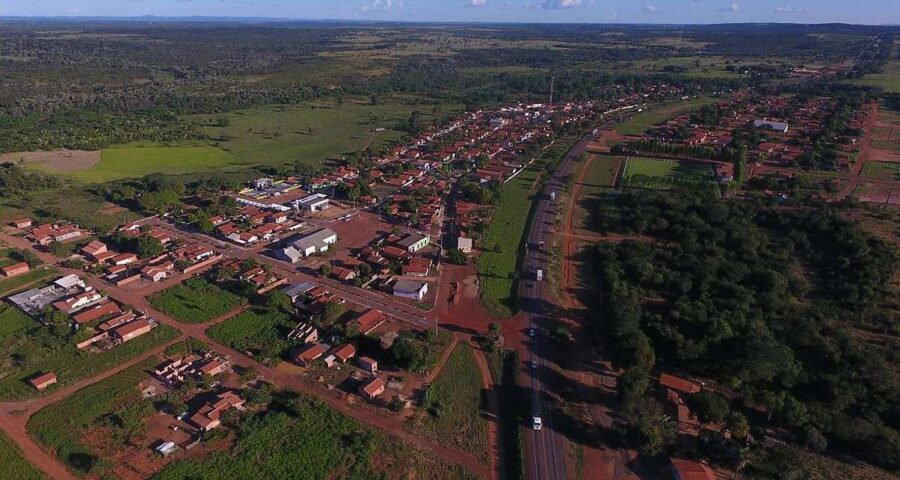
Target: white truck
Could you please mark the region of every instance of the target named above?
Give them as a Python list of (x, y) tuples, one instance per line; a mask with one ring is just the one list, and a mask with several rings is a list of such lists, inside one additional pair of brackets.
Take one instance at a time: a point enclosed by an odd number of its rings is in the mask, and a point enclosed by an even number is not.
[(543, 280), (543, 270), (541, 269), (537, 269), (536, 272), (536, 280), (540, 282), (541, 281)]
[(556, 199), (556, 192), (554, 191), (553, 190), (550, 194), (550, 199), (553, 201), (557, 200)]
[(541, 417), (537, 416), (535, 416), (534, 415), (532, 424), (533, 430), (538, 431), (542, 430), (542, 421)]

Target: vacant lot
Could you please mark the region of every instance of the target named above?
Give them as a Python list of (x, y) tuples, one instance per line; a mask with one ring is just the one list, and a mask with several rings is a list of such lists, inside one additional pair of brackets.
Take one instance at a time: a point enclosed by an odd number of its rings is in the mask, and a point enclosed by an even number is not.
[(0, 434), (0, 472), (2, 472), (4, 478), (20, 480), (40, 480), (46, 477), (23, 457), (18, 447), (5, 434)]
[(294, 344), (286, 339), (287, 335), (296, 324), (296, 320), (291, 319), (287, 314), (275, 309), (254, 307), (219, 324), (212, 326), (207, 332), (211, 338), (224, 345), (241, 352), (252, 351), (256, 357), (267, 363), (276, 363), (285, 351)]
[(688, 162), (642, 157), (629, 157), (626, 161), (626, 166), (623, 181), (629, 186), (657, 189), (668, 189), (677, 186), (709, 185), (714, 178), (711, 166), (701, 163)]
[(4, 375), (0, 380), (0, 399), (19, 400), (41, 395), (27, 381), (35, 375), (45, 372), (55, 372), (59, 381), (50, 390), (61, 388), (120, 364), (176, 337), (178, 332), (169, 327), (160, 325), (147, 334), (103, 352), (94, 352), (78, 350), (69, 338), (57, 336), (21, 312), (6, 305), (0, 305), (0, 321), (9, 322), (9, 329), (4, 325), (4, 335), (0, 336), (0, 350), (5, 352), (0, 362), (0, 371)]
[(651, 127), (660, 124), (677, 114), (689, 111), (704, 105), (715, 103), (718, 99), (710, 97), (701, 97), (694, 99), (670, 103), (657, 107), (652, 107), (648, 110), (638, 113), (628, 120), (617, 126), (616, 130), (619, 134), (639, 136), (644, 134)]
[(200, 277), (196, 277), (187, 280), (183, 283), (157, 293), (148, 298), (150, 302), (157, 309), (186, 323), (203, 323), (222, 315), (243, 304), (245, 299), (221, 288)]
[(604, 155), (592, 155), (588, 157), (588, 170), (582, 183), (579, 197), (575, 201), (575, 210), (572, 221), (574, 229), (589, 228), (587, 223), (590, 216), (590, 212), (594, 210), (598, 199), (613, 187), (613, 182), (616, 176), (616, 170), (623, 158)]
[(865, 164), (862, 172), (865, 177), (878, 180), (900, 180), (900, 163), (884, 162), (870, 162)]
[(77, 473), (94, 475), (99, 477), (110, 472), (112, 467), (81, 442), (82, 435), (90, 428), (123, 406), (141, 401), (141, 393), (137, 386), (140, 381), (147, 378), (146, 370), (155, 366), (159, 359), (152, 358), (140, 364), (85, 388), (57, 403), (51, 405), (37, 412), (28, 422), (28, 431), (58, 456), (60, 460)]
[(209, 480), (229, 480), (237, 478), (289, 478), (299, 480), (315, 480), (329, 478), (427, 478), (437, 480), (466, 479), (475, 478), (466, 472), (440, 463), (431, 456), (362, 426), (315, 400), (289, 393), (279, 393), (267, 411), (251, 414), (241, 419), (237, 440), (229, 451), (213, 453), (203, 460), (191, 460), (177, 461), (163, 469), (155, 478), (159, 480), (182, 480), (190, 478)]
[(423, 124), (432, 121), (431, 106), (396, 104), (376, 104), (348, 101), (341, 104), (326, 101), (294, 106), (279, 106), (242, 110), (225, 114), (191, 116), (187, 119), (204, 125), (224, 118), (229, 126), (205, 126), (199, 128), (203, 133), (217, 140), (217, 144), (232, 154), (242, 163), (248, 165), (275, 165), (292, 164), (299, 161), (317, 167), (323, 165), (326, 160), (338, 158), (345, 154), (371, 147), (387, 146), (398, 140), (405, 133), (397, 129), (406, 122), (413, 111), (420, 111)]
[(92, 183), (99, 183), (122, 178), (138, 177), (153, 173), (179, 174), (220, 169), (235, 164), (233, 157), (227, 152), (213, 146), (204, 145), (188, 146), (168, 146), (153, 144), (145, 145), (128, 145), (103, 149), (99, 164), (86, 169), (69, 172), (76, 179)]
[(464, 343), (459, 343), (448, 359), (437, 379), (427, 388), (423, 403), (427, 411), (421, 425), (431, 437), (442, 443), (471, 452), (483, 459), (487, 458), (486, 432), (487, 428), (486, 423), (482, 416), (481, 395), (482, 391), (481, 374), (475, 363), (471, 347)]

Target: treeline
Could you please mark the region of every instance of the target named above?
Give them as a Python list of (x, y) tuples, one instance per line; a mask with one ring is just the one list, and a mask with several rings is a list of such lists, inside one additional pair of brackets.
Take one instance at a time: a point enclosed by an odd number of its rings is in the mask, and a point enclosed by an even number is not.
[(59, 179), (53, 176), (37, 172), (33, 172), (27, 171), (15, 163), (7, 162), (0, 164), (0, 197), (10, 197), (21, 194), (49, 188), (55, 188), (61, 185)]
[(627, 242), (595, 245), (593, 262), (601, 295), (592, 326), (596, 340), (626, 372), (621, 388), (627, 411), (642, 413), (632, 419), (637, 438), (663, 449), (672, 440), (664, 423), (646, 423), (658, 406), (646, 406), (647, 376), (657, 365), (666, 371), (686, 371), (702, 377), (712, 376), (727, 390), (737, 394), (729, 406), (746, 414), (754, 435), (767, 435), (771, 426), (787, 429), (784, 440), (837, 455), (850, 455), (892, 471), (900, 470), (900, 435), (897, 421), (900, 387), (890, 351), (857, 339), (850, 327), (852, 320), (895, 335), (898, 331), (897, 319), (878, 310), (896, 266), (895, 250), (883, 242), (865, 234), (831, 210), (786, 210), (734, 200), (718, 200), (705, 193), (624, 193), (601, 202), (596, 215), (600, 231), (650, 235), (661, 243)]

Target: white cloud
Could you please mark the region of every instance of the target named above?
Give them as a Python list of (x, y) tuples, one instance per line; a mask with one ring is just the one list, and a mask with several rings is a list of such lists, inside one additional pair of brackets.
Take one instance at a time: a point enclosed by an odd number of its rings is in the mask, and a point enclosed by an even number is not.
[(487, 0), (469, 0), (467, 4), (467, 6), (472, 7), (481, 7), (487, 5)]
[(546, 0), (543, 4), (543, 8), (548, 9), (558, 9), (573, 8), (582, 5), (582, 0)]
[(363, 10), (372, 11), (388, 11), (396, 7), (402, 7), (403, 5), (401, 1), (397, 0), (372, 0), (371, 4), (363, 7)]
[(72, 15), (77, 15), (81, 13), (81, 11), (77, 8), (68, 8), (66, 11), (67, 14)]
[(654, 14), (659, 12), (658, 8), (656, 6), (648, 4), (648, 5), (643, 6), (641, 10), (645, 13), (647, 13)]
[(775, 8), (775, 12), (778, 13), (788, 14), (805, 13), (810, 12), (810, 10), (805, 8), (796, 8), (789, 5), (784, 6)]
[(717, 11), (726, 12), (735, 12), (739, 10), (739, 5), (736, 3), (731, 3), (729, 6), (721, 8)]

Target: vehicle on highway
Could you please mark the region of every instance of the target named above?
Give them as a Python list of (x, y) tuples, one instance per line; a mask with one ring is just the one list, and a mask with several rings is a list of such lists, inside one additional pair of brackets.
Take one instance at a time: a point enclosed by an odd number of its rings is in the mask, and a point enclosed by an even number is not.
[(554, 201), (556, 200), (556, 192), (554, 191), (550, 193), (550, 199)]
[(536, 272), (536, 280), (540, 282), (541, 281), (543, 280), (543, 270), (541, 269), (537, 269)]
[(538, 431), (542, 430), (542, 421), (541, 417), (537, 416), (533, 416), (532, 426), (533, 430)]
[(531, 369), (536, 370), (538, 366), (536, 361), (532, 361), (531, 364)]
[(532, 329), (529, 329), (529, 336), (531, 337), (535, 337), (535, 333), (536, 333), (534, 328), (530, 328)]

